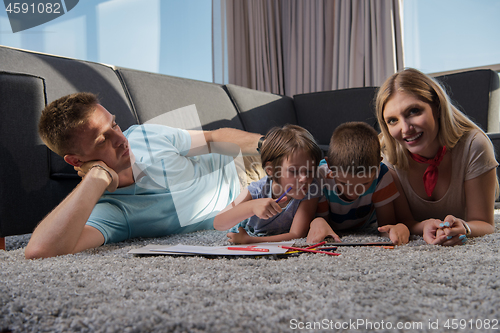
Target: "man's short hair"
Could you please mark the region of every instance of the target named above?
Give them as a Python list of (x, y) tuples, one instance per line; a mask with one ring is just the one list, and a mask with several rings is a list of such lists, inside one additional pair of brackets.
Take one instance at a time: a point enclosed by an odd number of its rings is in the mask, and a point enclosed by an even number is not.
[(77, 129), (87, 121), (91, 113), (95, 110), (95, 106), (100, 103), (97, 96), (91, 93), (86, 92), (82, 92), (65, 96), (55, 100), (45, 107), (41, 115), (39, 125), (39, 134), (44, 143), (53, 151), (61, 156), (77, 153), (78, 149), (76, 142)]
[(366, 172), (370, 170), (374, 167), (378, 167), (380, 163), (381, 152), (378, 134), (374, 128), (363, 122), (347, 122), (337, 127), (332, 135), (329, 146), (328, 157), (328, 163), (331, 168), (335, 167), (341, 170), (353, 170), (353, 172)]

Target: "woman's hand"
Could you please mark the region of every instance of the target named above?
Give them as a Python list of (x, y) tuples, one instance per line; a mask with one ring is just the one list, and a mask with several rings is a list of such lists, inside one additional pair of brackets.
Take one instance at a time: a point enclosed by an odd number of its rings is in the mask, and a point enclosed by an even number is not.
[(423, 230), (423, 236), (425, 241), (429, 244), (434, 244), (446, 246), (463, 245), (467, 240), (465, 235), (466, 231), (461, 219), (455, 217), (449, 214), (443, 221), (436, 219), (431, 219), (423, 221), (424, 225)]
[[(439, 225), (443, 222), (438, 219), (429, 219), (422, 222), (423, 224), (423, 238), (427, 244), (439, 244), (446, 240), (446, 236), (442, 229), (444, 229)], [(438, 230), (442, 230), (439, 233)]]
[(467, 231), (465, 228), (463, 220), (455, 217), (452, 215), (448, 215), (440, 225), (443, 227), (443, 232), (446, 236), (446, 241), (442, 242), (441, 245), (448, 246), (462, 245), (466, 243), (467, 239), (466, 235)]

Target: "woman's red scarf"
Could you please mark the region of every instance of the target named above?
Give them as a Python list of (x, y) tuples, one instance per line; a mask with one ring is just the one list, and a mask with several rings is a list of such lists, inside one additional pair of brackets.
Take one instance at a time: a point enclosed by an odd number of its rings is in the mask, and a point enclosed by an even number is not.
[(444, 157), (446, 150), (446, 146), (443, 146), (437, 153), (435, 157), (429, 159), (413, 153), (409, 152), (409, 153), (413, 160), (420, 163), (425, 163), (430, 164), (425, 171), (423, 177), (424, 185), (426, 193), (429, 197), (431, 197), (437, 183), (438, 177), (438, 167)]

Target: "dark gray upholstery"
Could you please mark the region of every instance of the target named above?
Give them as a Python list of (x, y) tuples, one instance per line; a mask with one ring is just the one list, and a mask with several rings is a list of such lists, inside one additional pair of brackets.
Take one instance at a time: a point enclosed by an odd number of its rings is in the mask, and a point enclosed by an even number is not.
[(377, 87), (366, 87), (362, 88), (356, 88), (322, 92), (294, 95), (294, 104), (297, 114), (298, 124), (309, 130), (317, 140), (320, 145), (328, 145), (332, 134), (337, 126), (345, 122), (352, 121), (363, 121), (377, 128), (377, 122), (374, 111), (373, 100), (375, 96)]
[(500, 94), (498, 73), (488, 69), (476, 70), (457, 73), (435, 77), (445, 88), (456, 106), (473, 120), (486, 132), (500, 132), (499, 121)]
[[(117, 115), (117, 119), (121, 126), (125, 128), (137, 123), (137, 119), (130, 109), (128, 100), (123, 90), (119, 79), (111, 67), (95, 63), (47, 55), (4, 47), (0, 47), (0, 71), (4, 71), (34, 75), (43, 78), (46, 84), (46, 96), (48, 102), (69, 94), (85, 91), (92, 92), (98, 95), (102, 105), (112, 113)], [(51, 152), (48, 157), (51, 177), (61, 179), (72, 178), (76, 180), (77, 176), (72, 167), (65, 163), (62, 158)]]
[[(0, 109), (3, 117), (0, 123), (0, 236), (29, 233), (38, 222), (77, 184), (77, 180), (69, 180), (60, 183), (50, 178), (48, 158), (49, 150), (38, 137), (37, 130), (40, 112), (46, 104), (44, 80), (39, 77), (22, 74), (0, 72)], [(17, 98), (8, 98), (13, 95)]]
[[(500, 86), (498, 73), (488, 69), (463, 72), (440, 76), (436, 77), (448, 93), (454, 105), (460, 110), (466, 114), (487, 133), (495, 148), (495, 152), (498, 160), (500, 152), (500, 128), (499, 119), (500, 97)], [(500, 178), (500, 168), (497, 168), (497, 177)]]
[[(134, 70), (119, 68), (117, 72), (122, 80), (140, 122), (143, 123), (170, 111), (194, 104), (198, 112), (202, 128), (206, 130), (211, 130), (223, 127), (229, 127), (243, 129), (240, 119), (229, 98), (222, 87), (215, 84)], [(168, 126), (176, 127), (178, 119), (173, 118)]]
[[(115, 72), (111, 67), (95, 63), (47, 55), (2, 47), (0, 47), (0, 71), (5, 71), (29, 74), (38, 76), (44, 79), (46, 83), (46, 89), (47, 101), (50, 102), (60, 97), (77, 92), (91, 92), (97, 94), (102, 105), (113, 113), (121, 116), (117, 119), (124, 127), (128, 127), (133, 124), (137, 123), (137, 119), (130, 110), (129, 101)], [(124, 109), (124, 112), (119, 112), (115, 110)]]
[(268, 130), (275, 126), (281, 126), (285, 124), (297, 124), (297, 119), (292, 98), (254, 90), (247, 88), (229, 84), (225, 86), (229, 95), (241, 117), (245, 131), (256, 133), (266, 134)]

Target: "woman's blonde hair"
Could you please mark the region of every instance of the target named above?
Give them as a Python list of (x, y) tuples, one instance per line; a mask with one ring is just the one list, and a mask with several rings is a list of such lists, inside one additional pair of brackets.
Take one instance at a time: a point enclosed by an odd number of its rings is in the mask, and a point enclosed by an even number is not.
[(408, 158), (406, 149), (390, 135), (387, 124), (384, 119), (383, 111), (390, 98), (397, 92), (402, 92), (410, 94), (434, 107), (438, 114), (439, 128), (438, 137), (441, 145), (450, 149), (454, 147), (462, 136), (469, 131), (476, 129), (486, 135), (478, 126), (452, 104), (449, 97), (442, 86), (434, 79), (419, 71), (411, 67), (390, 76), (379, 89), (376, 98), (376, 114), (381, 131), (380, 138), (382, 151), (387, 160), (392, 164), (397, 167), (404, 170), (408, 169)]
[(309, 154), (314, 163), (313, 167), (317, 167), (322, 157), (322, 152), (311, 133), (302, 127), (295, 125), (288, 124), (281, 127), (275, 127), (268, 131), (265, 137), (265, 140), (261, 149), (261, 160), (263, 169), (266, 170), (267, 164), (269, 162), (271, 167), (273, 175), (282, 164), (283, 160), (287, 158), (297, 151), (302, 150)]

